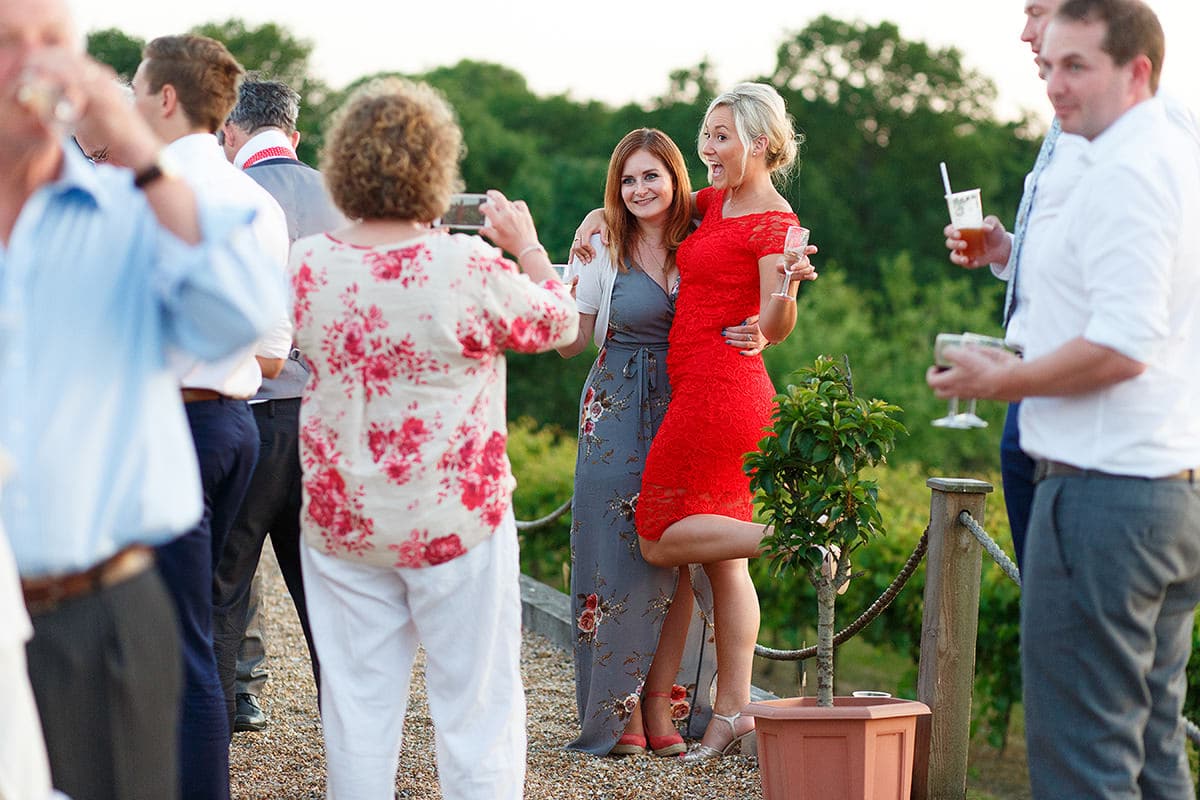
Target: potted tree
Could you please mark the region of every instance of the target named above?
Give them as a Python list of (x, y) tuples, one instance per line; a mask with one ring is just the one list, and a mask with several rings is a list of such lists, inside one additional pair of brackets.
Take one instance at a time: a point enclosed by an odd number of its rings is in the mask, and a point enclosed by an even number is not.
[(853, 552), (886, 532), (877, 507), (878, 484), (860, 475), (863, 469), (883, 462), (904, 426), (892, 415), (901, 409), (878, 399), (866, 400), (855, 395), (848, 363), (843, 368), (825, 355), (793, 376), (798, 380), (777, 396), (771, 430), (745, 462), (764, 520), (775, 527), (762, 543), (773, 570), (801, 570), (814, 585), (818, 597), (816, 698), (794, 698), (751, 703), (745, 712), (756, 717), (760, 770), (765, 800), (909, 798), (917, 717), (930, 712), (925, 704), (888, 697), (834, 697), (834, 607), (838, 592), (850, 579)]

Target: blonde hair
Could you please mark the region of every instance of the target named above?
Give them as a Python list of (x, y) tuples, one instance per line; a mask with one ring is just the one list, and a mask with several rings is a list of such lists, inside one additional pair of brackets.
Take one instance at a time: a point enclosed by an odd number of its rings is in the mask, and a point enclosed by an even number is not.
[(349, 219), (393, 219), (429, 222), (441, 216), (449, 206), (450, 196), (462, 186), (458, 165), (463, 153), (462, 134), (452, 110), (444, 97), (429, 85), (398, 78), (376, 79), (355, 92), (334, 115), (331, 131), (320, 154), (320, 165), (334, 203)]
[(704, 114), (697, 140), (697, 151), (702, 159), (705, 143), (704, 128), (714, 110), (722, 106), (728, 107), (733, 115), (736, 132), (743, 146), (743, 158), (748, 159), (753, 141), (760, 137), (766, 137), (765, 165), (774, 180), (784, 181), (795, 168), (800, 138), (795, 132), (792, 118), (787, 112), (784, 100), (770, 84), (745, 82), (736, 85), (713, 100)]

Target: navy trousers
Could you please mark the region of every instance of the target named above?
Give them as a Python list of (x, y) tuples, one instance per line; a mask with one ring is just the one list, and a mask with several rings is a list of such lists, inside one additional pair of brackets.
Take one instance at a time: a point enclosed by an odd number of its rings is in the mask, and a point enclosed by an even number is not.
[(185, 406), (200, 466), (205, 512), (196, 528), (158, 549), (158, 569), (174, 599), (180, 623), (184, 661), (184, 687), (179, 737), (181, 800), (229, 800), (228, 749), (230, 733), (213, 644), (213, 590), (215, 566), (250, 482), (258, 452), (258, 438), (253, 417), (245, 401), (218, 399), (189, 403)]
[(1018, 424), (1019, 402), (1009, 404), (1002, 435), (1000, 457), (1005, 500), (1017, 565), (1024, 572), (1024, 550), (1034, 493), (1034, 461), (1021, 450)]
[(238, 653), (246, 629), (250, 590), (265, 538), (269, 533), (278, 564), (296, 609), (308, 647), (315, 681), (319, 688), (319, 667), (309, 625), (300, 562), (301, 467), (299, 457), (299, 428), (300, 398), (263, 401), (250, 406), (257, 426), (259, 457), (246, 497), (223, 549), (214, 584), (214, 631), (217, 660), (230, 724), (235, 713), (235, 689)]

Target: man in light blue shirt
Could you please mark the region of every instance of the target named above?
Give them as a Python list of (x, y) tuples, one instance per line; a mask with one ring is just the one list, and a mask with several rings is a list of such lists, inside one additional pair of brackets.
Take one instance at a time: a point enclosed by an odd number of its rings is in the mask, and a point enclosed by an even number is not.
[[(161, 159), (161, 144), (120, 94), (106, 70), (82, 56), (64, 0), (0, 0), (0, 375), (0, 446), (10, 453), (16, 470), (0, 502), (0, 516), (10, 538), (34, 628), (27, 654), (56, 788), (76, 797), (174, 798), (176, 783), (176, 719), (161, 709), (176, 707), (181, 669), (171, 604), (150, 564), (146, 546), (168, 541), (197, 521), (201, 506), (197, 466), (175, 379), (165, 366), (168, 347), (213, 360), (256, 340), (285, 307), (279, 273), (262, 267), (263, 254), (248, 232), (249, 212), (204, 207)], [(65, 123), (75, 116), (78, 132), (109, 144), (114, 157), (133, 172), (91, 166), (73, 147), (63, 147)]]

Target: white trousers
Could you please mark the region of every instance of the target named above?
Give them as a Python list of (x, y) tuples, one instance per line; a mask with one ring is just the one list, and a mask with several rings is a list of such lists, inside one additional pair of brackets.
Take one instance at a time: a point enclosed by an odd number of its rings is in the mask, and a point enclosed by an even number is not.
[(327, 800), (392, 800), (414, 659), (419, 644), (425, 646), (427, 696), (435, 731), (440, 788), (446, 800), (520, 800), (523, 794), (526, 755), (525, 702), (519, 667), (521, 622), (517, 531), (511, 514), (490, 540), (448, 563), (418, 569), (381, 568), (321, 554), (302, 544), (302, 569), (311, 627), (321, 665), (321, 710), (327, 761)]
[(0, 646), (0, 800), (43, 800), (51, 796), (51, 780), (40, 720), (28, 676), (24, 643), (15, 642)]

